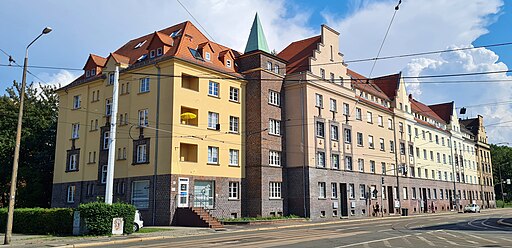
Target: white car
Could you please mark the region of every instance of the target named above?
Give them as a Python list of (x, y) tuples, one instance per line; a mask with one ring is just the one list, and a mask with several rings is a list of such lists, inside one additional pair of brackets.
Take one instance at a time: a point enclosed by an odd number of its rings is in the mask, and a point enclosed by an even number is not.
[(476, 213), (480, 213), (480, 206), (479, 206), (476, 204), (470, 204), (466, 206), (465, 205), (464, 212), (465, 213), (471, 212)]
[(140, 214), (139, 210), (136, 210), (135, 215), (133, 226), (133, 232), (135, 232), (139, 231), (139, 229), (143, 227), (143, 220)]

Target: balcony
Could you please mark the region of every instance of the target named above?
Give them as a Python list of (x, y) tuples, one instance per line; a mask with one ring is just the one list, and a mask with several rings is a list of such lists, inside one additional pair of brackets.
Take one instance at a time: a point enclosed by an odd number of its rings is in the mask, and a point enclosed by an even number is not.
[(187, 107), (182, 106), (181, 108), (180, 117), (180, 123), (185, 125), (196, 126), (197, 128), (198, 124), (198, 109), (195, 109)]
[(196, 144), (180, 143), (180, 162), (190, 162), (197, 163), (198, 153), (198, 147)]
[(182, 74), (182, 88), (183, 88), (195, 91), (199, 91), (199, 79), (200, 78), (185, 74)]

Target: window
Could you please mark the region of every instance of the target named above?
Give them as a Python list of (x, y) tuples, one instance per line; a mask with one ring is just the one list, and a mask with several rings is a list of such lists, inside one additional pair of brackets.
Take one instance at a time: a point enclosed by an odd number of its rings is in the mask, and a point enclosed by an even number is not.
[(70, 156), (69, 154), (68, 171), (73, 171), (77, 170), (77, 168), (78, 160), (77, 162), (78, 154), (71, 154)]
[(110, 98), (108, 99), (106, 99), (106, 110), (105, 112), (106, 116), (110, 116), (112, 112), (112, 99)]
[(314, 99), (316, 99), (315, 106), (321, 108), (323, 108), (323, 96), (319, 94), (315, 94), (316, 98)]
[(388, 119), (388, 129), (393, 129), (393, 123), (392, 119)]
[(386, 167), (386, 163), (385, 162), (381, 162), (381, 166), (382, 174), (385, 175), (386, 175), (386, 171), (387, 171)]
[(424, 154), (423, 159), (426, 160), (427, 158), (427, 153), (426, 149), (423, 149), (423, 156)]
[(279, 66), (280, 65), (276, 64), (274, 66), (274, 73), (279, 74)]
[(436, 157), (437, 159), (437, 163), (440, 163), (441, 161), (440, 157), (440, 153), (435, 154), (438, 155)]
[(101, 181), (99, 181), (103, 184), (105, 184), (107, 179), (108, 166), (106, 165), (102, 165), (101, 176)]
[(331, 198), (336, 199), (338, 198), (338, 196), (337, 183), (331, 183)]
[(205, 52), (205, 59), (208, 61), (212, 60), (211, 59), (211, 54), (209, 52)]
[(416, 188), (414, 187), (411, 188), (412, 193), (412, 197), (410, 198), (415, 199), (417, 198)]
[(364, 184), (360, 184), (359, 186), (360, 194), (360, 199), (365, 199), (366, 197), (366, 186)]
[(358, 168), (360, 172), (364, 172), (364, 159), (359, 158), (358, 161)]
[(416, 148), (416, 155), (419, 159), (420, 157), (420, 150), (417, 146)]
[(155, 56), (155, 50), (151, 50), (150, 53), (150, 58), (154, 58)]
[(150, 78), (148, 77), (146, 78), (141, 78), (139, 81), (139, 91), (140, 93), (149, 92), (150, 88)]
[(73, 109), (79, 109), (81, 106), (81, 101), (80, 97), (81, 99), (80, 95), (76, 95), (78, 96), (74, 96), (73, 99)]
[(108, 74), (109, 78), (108, 84), (111, 85), (113, 85), (115, 80), (115, 74), (112, 72), (111, 72)]
[(239, 164), (239, 150), (231, 149), (229, 151), (229, 165), (232, 166), (238, 166)]
[(330, 137), (331, 135), (331, 140), (337, 141), (339, 139), (338, 126), (334, 125), (331, 125), (331, 133)]
[(346, 169), (352, 171), (353, 169), (352, 161), (352, 157), (348, 156), (346, 156), (345, 159)]
[(280, 106), (280, 93), (275, 91), (270, 90), (269, 92), (269, 96), (268, 103), (272, 105), (279, 106)]
[(105, 131), (103, 135), (103, 150), (105, 150), (109, 149), (109, 143), (110, 141), (109, 136), (110, 132), (109, 131)]
[(375, 161), (371, 160), (370, 161), (370, 171), (371, 173), (375, 173), (376, 169), (375, 168)]
[(363, 134), (358, 132), (357, 135), (357, 145), (359, 146), (363, 146)]
[(333, 112), (337, 112), (337, 104), (336, 100), (331, 98), (330, 101), (330, 111)]
[(208, 127), (209, 129), (220, 130), (218, 129), (219, 119), (219, 114), (214, 112), (208, 112)]
[(381, 151), (385, 151), (385, 146), (384, 139), (382, 138), (380, 138), (380, 149)]
[(140, 181), (133, 181), (132, 183), (131, 204), (133, 205), (138, 209), (147, 209), (149, 206), (149, 195), (150, 181), (148, 180), (142, 180)]
[(272, 69), (272, 62), (268, 61), (267, 64), (267, 70), (271, 71)]
[(339, 155), (337, 154), (332, 154), (331, 157), (331, 167), (334, 169), (339, 169)]
[(226, 60), (226, 67), (231, 68), (232, 67), (232, 63), (231, 60)]
[(72, 139), (78, 139), (79, 137), (79, 129), (80, 125), (79, 123), (76, 123), (72, 124)]
[(356, 119), (358, 120), (362, 120), (362, 110), (360, 108), (356, 108)]
[(148, 126), (148, 109), (138, 110), (139, 124), (139, 126), (143, 127)]
[(218, 164), (219, 160), (218, 159), (219, 153), (218, 155), (219, 149), (220, 148), (216, 147), (208, 146), (208, 161), (206, 161), (210, 164)]
[(390, 152), (392, 153), (396, 152), (395, 151), (394, 141), (390, 140)]
[(317, 167), (325, 168), (325, 153), (323, 152), (317, 152), (316, 156), (317, 162)]
[(324, 138), (325, 132), (324, 127), (324, 123), (319, 121), (317, 121), (316, 124), (316, 136), (322, 138)]
[(272, 199), (281, 199), (281, 182), (270, 182), (269, 189), (269, 198)]
[(434, 158), (433, 151), (430, 151), (430, 158), (433, 162), (434, 160)]
[(330, 82), (333, 83), (334, 83), (335, 77), (334, 73), (330, 73)]
[(378, 126), (383, 127), (383, 117), (382, 116), (378, 116)]
[(321, 68), (320, 70), (320, 74), (322, 75), (320, 75), (322, 79), (325, 79), (325, 70)]
[(369, 148), (373, 149), (374, 148), (373, 137), (374, 136), (369, 135), (368, 138), (368, 142)]
[(280, 161), (281, 153), (282, 152), (276, 151), (271, 151), (273, 150), (269, 151), (269, 165), (274, 166), (280, 166), (281, 164), (281, 159)]
[(344, 131), (344, 135), (345, 137), (344, 136), (345, 143), (351, 143), (351, 129), (345, 128)]
[(401, 155), (405, 155), (405, 143), (401, 142), (400, 143), (400, 153)]
[(209, 81), (209, 88), (208, 95), (216, 97), (219, 97), (219, 83), (213, 81)]
[(140, 144), (142, 145), (137, 145), (136, 150), (136, 162), (139, 163), (143, 163), (147, 162), (147, 145), (145, 144)]
[(69, 185), (67, 188), (67, 203), (74, 203), (74, 199), (76, 188), (77, 187), (73, 185)]
[(326, 183), (324, 182), (320, 182), (318, 183), (319, 193), (319, 198), (325, 199), (326, 197)]
[(354, 184), (349, 184), (349, 197), (350, 199), (354, 199), (355, 197), (355, 188)]
[(91, 72), (90, 75), (92, 76), (96, 75), (96, 70), (94, 67), (92, 70), (91, 68)]
[(408, 199), (408, 188), (407, 187), (403, 187), (403, 193), (402, 191), (403, 195), (403, 199), (406, 200)]
[(377, 199), (377, 194), (376, 185), (371, 185), (370, 188), (371, 198), (373, 199)]
[(345, 103), (343, 103), (343, 115), (348, 116), (349, 116), (350, 112), (350, 109), (349, 104)]
[(274, 119), (270, 119), (269, 124), (269, 134), (276, 135), (280, 135), (280, 121)]
[(230, 101), (239, 102), (239, 89), (234, 87), (230, 87), (229, 99)]
[(229, 131), (233, 133), (238, 133), (239, 131), (239, 119), (238, 117), (230, 116), (230, 122)]
[(367, 122), (369, 123), (373, 123), (372, 118), (373, 120), (372, 113), (368, 111), (367, 114)]
[(239, 182), (229, 182), (229, 188), (228, 199), (231, 200), (235, 200), (239, 199)]

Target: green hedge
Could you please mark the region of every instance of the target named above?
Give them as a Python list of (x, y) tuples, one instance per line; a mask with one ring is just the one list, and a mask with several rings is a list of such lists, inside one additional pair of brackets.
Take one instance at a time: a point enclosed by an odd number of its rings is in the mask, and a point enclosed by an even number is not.
[[(13, 233), (34, 234), (50, 234), (67, 235), (72, 233), (73, 225), (73, 209), (67, 208), (53, 208), (49, 209), (39, 208), (19, 208), (14, 211)], [(7, 208), (0, 208), (0, 232), (4, 233), (6, 229), (7, 213), (8, 212)]]
[(133, 225), (136, 208), (132, 205), (124, 203), (116, 203), (109, 205), (103, 202), (92, 202), (90, 203), (80, 204), (79, 209), (81, 217), (85, 220), (86, 227), (88, 231), (88, 234), (97, 235), (107, 235), (111, 234), (112, 230), (112, 222), (113, 218), (124, 218), (124, 233), (129, 234), (133, 232)]

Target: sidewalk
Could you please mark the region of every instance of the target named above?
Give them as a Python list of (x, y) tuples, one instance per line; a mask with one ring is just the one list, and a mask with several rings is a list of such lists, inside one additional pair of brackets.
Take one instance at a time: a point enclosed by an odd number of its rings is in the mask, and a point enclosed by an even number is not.
[[(208, 228), (179, 227), (175, 226), (154, 226), (141, 229), (161, 229), (156, 232), (146, 233), (137, 233), (129, 235), (115, 236), (108, 237), (106, 236), (91, 236), (65, 237), (38, 235), (28, 235), (14, 234), (11, 246), (16, 247), (81, 247), (104, 246), (119, 244), (133, 243), (151, 240), (165, 239), (192, 236), (210, 235), (219, 232)], [(313, 221), (307, 220), (299, 222), (295, 221), (291, 222), (278, 222), (266, 225), (225, 225), (226, 229), (223, 231), (232, 233), (263, 230), (271, 230), (311, 226), (319, 226), (343, 223), (353, 223), (371, 221), (430, 216), (457, 214), (457, 212), (439, 212), (441, 213), (412, 215), (406, 217), (398, 215), (382, 217), (376, 217), (352, 219), (344, 219), (332, 221)]]

